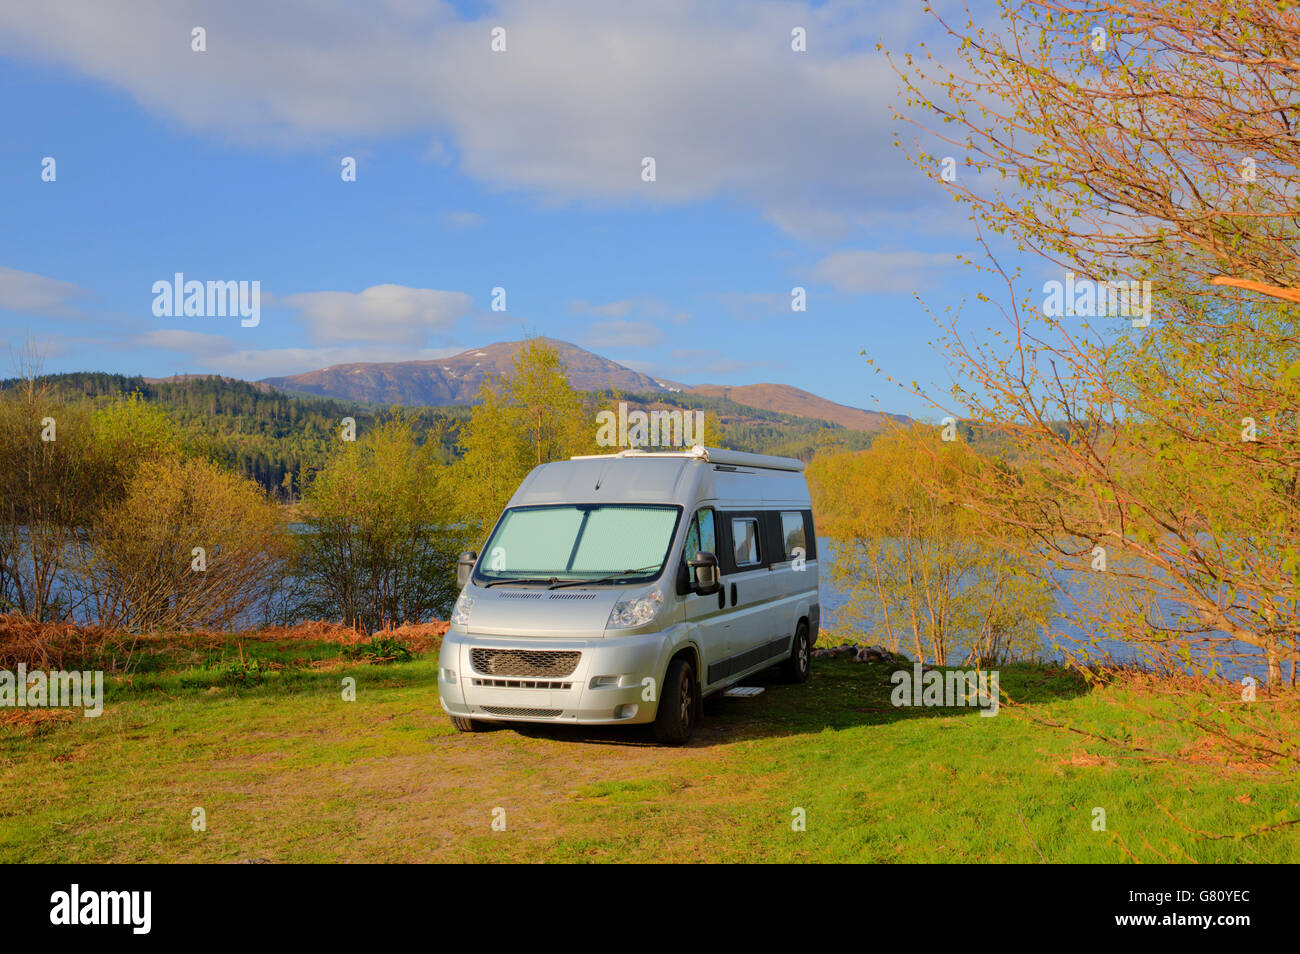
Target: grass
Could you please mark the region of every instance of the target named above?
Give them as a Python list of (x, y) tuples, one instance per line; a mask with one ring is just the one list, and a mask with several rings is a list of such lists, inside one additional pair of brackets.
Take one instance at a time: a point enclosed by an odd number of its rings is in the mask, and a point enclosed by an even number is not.
[[(642, 731), (527, 726), (465, 736), (454, 732), (438, 706), (434, 654), (381, 665), (344, 660), (338, 644), (301, 641), (192, 652), (171, 669), (160, 663), (130, 677), (109, 677), (103, 716), (28, 710), (0, 725), (0, 862), (276, 861), (876, 861), (961, 862), (1288, 861), (1300, 856), (1300, 825), (1246, 838), (1209, 838), (1196, 833), (1244, 833), (1300, 813), (1296, 779), (1205, 758), (1200, 765), (1138, 758), (1129, 746), (1037, 724), (1041, 718), (1174, 751), (1192, 751), (1203, 739), (1177, 720), (1177, 701), (1155, 702), (1138, 684), (1089, 688), (1067, 670), (1035, 666), (1004, 666), (1001, 689), (1019, 703), (988, 719), (971, 710), (899, 709), (889, 705), (889, 666), (818, 660), (809, 683), (790, 687), (760, 676), (767, 692), (755, 698), (712, 702), (695, 741), (681, 749), (656, 748)], [(1148, 709), (1171, 718), (1134, 721), (1138, 701)], [(260, 671), (256, 680), (231, 676), (232, 664)], [(355, 678), (356, 701), (343, 701), (343, 678)], [(1106, 831), (1093, 831), (1095, 808), (1105, 809)], [(195, 807), (205, 813), (206, 831), (191, 827)], [(807, 829), (793, 830), (800, 809)]]

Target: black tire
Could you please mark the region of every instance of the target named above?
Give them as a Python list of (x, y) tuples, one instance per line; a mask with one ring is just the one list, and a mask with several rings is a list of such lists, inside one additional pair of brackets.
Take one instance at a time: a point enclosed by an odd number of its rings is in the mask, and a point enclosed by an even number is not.
[(452, 724), (459, 732), (479, 732), (486, 731), (488, 727), (482, 722), (463, 717), (453, 715), (449, 717)]
[(800, 621), (796, 629), (792, 643), (791, 653), (783, 665), (782, 670), (787, 682), (795, 684), (805, 682), (808, 678), (811, 666), (811, 644), (807, 622)]
[(664, 745), (681, 745), (688, 741), (694, 730), (700, 711), (699, 689), (693, 667), (686, 659), (678, 658), (669, 664), (654, 724), (654, 734), (657, 741)]

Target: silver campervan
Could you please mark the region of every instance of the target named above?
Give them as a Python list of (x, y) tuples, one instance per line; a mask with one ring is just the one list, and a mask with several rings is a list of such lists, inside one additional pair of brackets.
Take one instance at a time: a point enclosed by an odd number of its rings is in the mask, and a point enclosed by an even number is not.
[(492, 721), (584, 724), (653, 723), (656, 737), (668, 745), (686, 742), (699, 719), (702, 700), (766, 668), (780, 665), (791, 682), (805, 681), (819, 624), (817, 545), (802, 461), (698, 447), (678, 452), (629, 451), (539, 465), (525, 478), (495, 525), (482, 553), (462, 553), (457, 571), (461, 590), (440, 654), (440, 702), (458, 730), (473, 731)]

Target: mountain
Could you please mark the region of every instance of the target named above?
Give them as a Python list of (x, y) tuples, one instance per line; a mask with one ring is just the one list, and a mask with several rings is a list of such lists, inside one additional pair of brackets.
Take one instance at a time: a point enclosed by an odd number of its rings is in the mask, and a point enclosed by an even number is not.
[[(443, 359), (404, 362), (343, 364), (290, 376), (266, 378), (260, 383), (283, 389), (343, 399), (415, 406), (436, 406), (477, 403), (479, 389), (487, 375), (504, 376), (511, 372), (521, 342), (503, 342), (469, 350)], [(572, 385), (579, 390), (613, 389), (649, 393), (680, 390), (682, 386), (650, 377), (566, 342), (542, 337), (545, 342), (556, 348), (566, 365)]]
[(788, 385), (769, 383), (734, 386), (702, 385), (688, 388), (691, 393), (723, 398), (743, 405), (782, 413), (797, 417), (820, 419), (838, 424), (849, 429), (872, 432), (882, 430), (889, 419), (901, 422), (908, 420), (906, 416), (866, 410), (840, 404)]
[[(476, 403), (480, 387), (487, 375), (508, 376), (522, 342), (499, 342), (441, 359), (403, 362), (345, 364), (289, 376), (265, 378), (260, 385), (344, 400), (415, 406), (463, 405)], [(557, 350), (567, 368), (571, 385), (580, 390), (614, 390), (640, 396), (696, 394), (797, 417), (831, 422), (853, 430), (873, 433), (883, 428), (888, 417), (906, 421), (904, 417), (842, 405), (787, 385), (765, 384), (696, 387), (646, 375), (565, 341), (541, 338)]]

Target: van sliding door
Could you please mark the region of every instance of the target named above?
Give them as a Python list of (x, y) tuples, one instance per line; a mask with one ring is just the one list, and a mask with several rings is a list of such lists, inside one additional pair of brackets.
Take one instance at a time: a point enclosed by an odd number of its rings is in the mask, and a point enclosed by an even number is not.
[(779, 634), (774, 613), (775, 581), (769, 567), (772, 556), (772, 538), (764, 514), (759, 511), (722, 511), (719, 515), (727, 546), (720, 557), (724, 564), (723, 581), (727, 591), (731, 617), (730, 638), (731, 647), (728, 667), (732, 675), (750, 669), (774, 655), (773, 643)]

